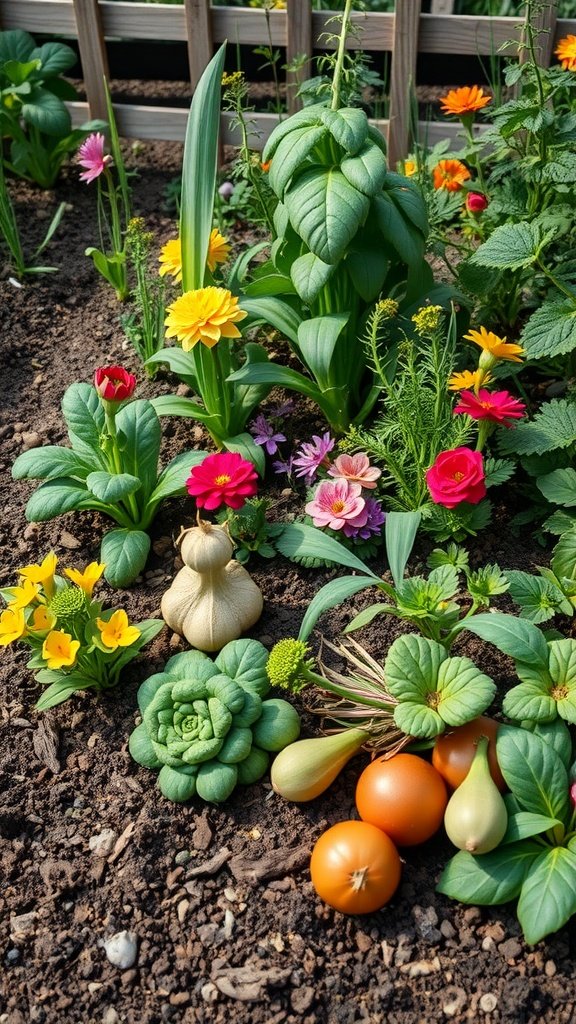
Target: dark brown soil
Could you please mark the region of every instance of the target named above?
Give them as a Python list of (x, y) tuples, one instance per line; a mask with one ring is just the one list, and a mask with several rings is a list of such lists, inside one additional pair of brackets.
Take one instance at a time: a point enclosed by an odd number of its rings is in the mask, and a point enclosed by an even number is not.
[[(157, 791), (154, 774), (136, 766), (127, 751), (139, 683), (185, 645), (165, 629), (125, 674), (121, 688), (102, 699), (80, 696), (40, 717), (33, 708), (40, 689), (25, 666), (26, 652), (8, 648), (2, 653), (0, 752), (0, 909), (1, 919), (0, 1024), (158, 1024), (162, 1022), (298, 1024), (416, 1024), (438, 1020), (561, 1024), (575, 1020), (574, 933), (570, 926), (533, 949), (524, 945), (513, 907), (466, 908), (435, 894), (436, 880), (452, 849), (441, 835), (423, 847), (406, 851), (402, 884), (389, 907), (365, 918), (348, 918), (327, 908), (314, 894), (306, 867), (312, 843), (329, 824), (354, 816), (354, 786), (366, 756), (356, 758), (326, 795), (308, 805), (288, 805), (264, 782), (238, 793), (223, 807), (168, 804)], [(90, 380), (95, 366), (121, 362), (138, 375), (141, 396), (175, 389), (170, 378), (147, 383), (132, 351), (125, 348), (115, 299), (82, 253), (96, 238), (94, 196), (71, 168), (53, 195), (19, 185), (14, 192), (27, 248), (37, 244), (55, 203), (64, 198), (70, 207), (47, 256), (61, 271), (15, 288), (6, 277), (0, 282), (2, 367), (1, 437), (3, 586), (15, 583), (15, 569), (55, 550), (62, 565), (82, 566), (97, 557), (103, 521), (91, 513), (71, 514), (44, 525), (27, 524), (23, 511), (32, 485), (11, 482), (10, 465), (25, 447), (65, 441), (59, 404), (66, 387), (75, 380)], [(297, 631), (306, 606), (329, 574), (301, 570), (280, 559), (272, 563), (255, 560), (251, 570), (265, 597), (265, 611), (253, 634), (267, 645)], [(154, 552), (143, 578), (131, 590), (103, 597), (126, 608), (131, 620), (158, 615), (161, 595), (179, 563), (171, 539), (194, 512), (190, 501), (166, 503), (153, 527)], [(162, 210), (161, 190), (179, 167), (181, 146), (146, 143), (136, 158), (135, 207), (163, 242), (174, 228)], [(504, 510), (498, 511), (494, 528), (472, 545), (474, 559), (526, 568), (543, 557), (530, 538), (511, 539)], [(139, 950), (134, 967), (121, 971), (108, 961), (101, 941), (124, 929), (136, 933)], [(187, 421), (165, 421), (165, 457), (202, 440), (201, 432)], [(504, 686), (511, 675), (507, 661), (468, 639), (460, 646)], [(383, 656), (400, 627), (381, 618), (363, 637), (373, 653)], [(303, 407), (293, 421), (294, 436), (304, 438), (322, 424)], [(353, 610), (349, 605), (325, 616), (325, 635), (334, 639)], [(112, 829), (112, 853), (96, 856), (89, 839)], [(278, 493), (278, 515), (291, 501)]]

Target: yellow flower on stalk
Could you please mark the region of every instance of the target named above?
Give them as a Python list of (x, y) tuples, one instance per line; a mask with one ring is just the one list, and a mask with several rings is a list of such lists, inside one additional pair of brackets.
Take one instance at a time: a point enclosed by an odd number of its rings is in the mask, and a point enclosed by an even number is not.
[(387, 298), (379, 301), (376, 308), (381, 319), (393, 319), (398, 315), (399, 305), (394, 299)]
[(53, 629), (57, 621), (57, 617), (46, 605), (40, 605), (33, 610), (32, 618), (28, 624), (29, 631), (37, 633), (46, 633)]
[(491, 374), (481, 369), (473, 371), (466, 370), (454, 373), (448, 380), (448, 390), (456, 392), (463, 390), (474, 390), (491, 382), (492, 378)]
[(6, 608), (0, 615), (0, 646), (5, 646), (21, 638), (26, 635), (26, 623), (23, 610), (21, 609)]
[(63, 668), (70, 668), (75, 664), (78, 651), (80, 647), (80, 642), (72, 639), (72, 636), (62, 630), (54, 630), (49, 633), (44, 641), (42, 649), (42, 656), (47, 662), (48, 669), (57, 671)]
[(210, 272), (213, 273), (217, 264), (226, 262), (231, 250), (231, 246), (217, 229), (213, 229), (210, 236), (207, 258), (207, 265)]
[(518, 363), (522, 361), (520, 356), (524, 354), (523, 348), (517, 344), (507, 342), (506, 338), (501, 338), (497, 335), (488, 331), (482, 326), (479, 330), (471, 329), (464, 338), (473, 342), (483, 349), (480, 366), (483, 369), (488, 369), (498, 360), (510, 361)]
[[(176, 282), (180, 282), (182, 278), (182, 267), (181, 240), (178, 238), (170, 240), (162, 247), (159, 259), (161, 265), (159, 271), (160, 277), (169, 274), (174, 277)], [(207, 264), (209, 271), (213, 273), (217, 264), (226, 262), (231, 249), (230, 245), (217, 229), (212, 229), (210, 236), (207, 257)]]
[(199, 342), (210, 348), (217, 344), (221, 337), (228, 338), (242, 337), (235, 323), (245, 318), (247, 313), (238, 308), (238, 298), (233, 296), (229, 290), (213, 286), (186, 292), (167, 308), (168, 316), (165, 322), (167, 329), (166, 338), (176, 337), (180, 342), (184, 351), (189, 351)]
[(104, 646), (108, 648), (112, 651), (120, 647), (127, 647), (134, 643), (140, 636), (141, 632), (134, 626), (129, 625), (127, 614), (124, 610), (120, 609), (113, 613), (109, 620), (105, 621), (100, 618), (96, 619), (96, 624), (101, 633), (101, 640)]
[(570, 34), (559, 40), (555, 53), (565, 70), (576, 71), (576, 36)]
[(410, 177), (416, 174), (418, 170), (418, 167), (416, 162), (410, 159), (404, 160), (403, 168), (403, 172), (406, 177)]
[(20, 575), (43, 588), (44, 592), (47, 597), (51, 597), (55, 591), (54, 577), (58, 559), (54, 552), (50, 552), (44, 559), (41, 564), (33, 564), (17, 570)]
[(10, 599), (8, 603), (8, 607), (15, 611), (19, 609), (25, 609), (38, 599), (40, 589), (38, 584), (33, 582), (26, 577), (20, 587), (7, 588), (10, 595)]
[(442, 322), (444, 310), (440, 305), (428, 305), (420, 308), (411, 318), (415, 326), (415, 330), (419, 336), (425, 337), (438, 330)]
[(105, 563), (92, 562), (81, 572), (76, 569), (65, 569), (64, 572), (70, 579), (77, 586), (89, 597), (91, 597), (96, 583), (100, 578), (105, 568)]

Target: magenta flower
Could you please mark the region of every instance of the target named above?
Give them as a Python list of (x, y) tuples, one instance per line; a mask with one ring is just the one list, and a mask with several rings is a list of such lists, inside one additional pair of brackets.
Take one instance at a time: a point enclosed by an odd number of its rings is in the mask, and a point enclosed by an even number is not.
[(97, 132), (90, 135), (80, 146), (78, 152), (78, 161), (80, 165), (87, 169), (80, 176), (80, 180), (90, 183), (101, 175), (112, 160), (111, 155), (104, 155), (104, 149), (106, 141), (104, 135)]
[(465, 414), (476, 420), (485, 419), (500, 425), (510, 427), (509, 419), (521, 419), (527, 407), (522, 402), (516, 399), (507, 391), (490, 392), (485, 389), (479, 389), (478, 396), (469, 391), (461, 392), (458, 405), (454, 409), (454, 414)]
[(268, 455), (275, 455), (278, 451), (278, 443), (286, 441), (285, 434), (275, 432), (273, 424), (266, 420), (265, 416), (261, 414), (250, 424), (250, 433), (252, 434), (255, 444), (264, 447)]
[(364, 489), (374, 489), (377, 481), (381, 475), (381, 470), (371, 466), (366, 452), (353, 455), (342, 454), (335, 459), (328, 471), (328, 475), (337, 479), (345, 479), (352, 483), (359, 483)]
[(333, 482), (324, 479), (319, 485), (312, 500), (306, 504), (305, 510), (313, 519), (314, 527), (328, 527), (334, 530), (339, 530), (347, 524), (354, 526), (365, 526), (368, 517), (365, 500), (361, 496), (361, 485), (342, 480)]
[(224, 504), (233, 509), (240, 509), (245, 503), (247, 498), (254, 496), (257, 491), (257, 473), (252, 463), (244, 460), (239, 453), (219, 452), (206, 457), (202, 463), (193, 467), (190, 476), (186, 481), (186, 487), (189, 494), (196, 499), (197, 506), (211, 511)]
[(365, 499), (365, 511), (367, 515), (366, 523), (361, 526), (348, 522), (344, 525), (343, 530), (344, 535), (349, 538), (367, 540), (372, 536), (378, 536), (385, 521), (386, 516), (379, 502), (373, 498), (369, 497)]
[(296, 468), (295, 476), (303, 477), (308, 485), (314, 481), (318, 469), (321, 465), (328, 466), (329, 462), (327, 455), (334, 447), (335, 443), (328, 431), (321, 437), (313, 435), (312, 442), (303, 443), (298, 451), (292, 465)]

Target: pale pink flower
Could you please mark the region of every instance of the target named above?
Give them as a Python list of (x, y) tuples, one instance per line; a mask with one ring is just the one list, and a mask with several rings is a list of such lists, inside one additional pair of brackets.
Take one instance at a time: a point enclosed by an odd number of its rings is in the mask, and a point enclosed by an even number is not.
[(377, 481), (381, 475), (381, 470), (371, 466), (366, 453), (358, 453), (354, 455), (342, 454), (336, 458), (328, 471), (328, 475), (334, 478), (347, 480), (351, 483), (359, 483), (364, 489), (374, 489)]
[(101, 175), (112, 160), (112, 156), (103, 154), (106, 140), (104, 135), (97, 132), (90, 135), (80, 146), (78, 152), (78, 161), (80, 165), (87, 169), (80, 176), (80, 180), (90, 183)]
[(346, 480), (340, 480), (333, 482), (324, 479), (318, 486), (313, 498), (305, 507), (307, 514), (311, 516), (315, 527), (328, 527), (334, 530), (340, 530), (346, 523), (355, 526), (365, 526), (368, 517), (365, 500), (361, 496), (361, 485), (356, 483), (350, 483)]

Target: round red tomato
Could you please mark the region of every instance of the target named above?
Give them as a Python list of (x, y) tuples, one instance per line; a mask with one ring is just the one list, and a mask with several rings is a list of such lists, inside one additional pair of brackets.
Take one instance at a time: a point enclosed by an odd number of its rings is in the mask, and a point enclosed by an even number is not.
[(476, 745), (480, 737), (484, 736), (488, 737), (488, 759), (491, 775), (500, 792), (504, 792), (507, 788), (498, 764), (496, 754), (496, 737), (499, 726), (497, 722), (485, 716), (481, 716), (460, 727), (448, 728), (436, 741), (432, 755), (432, 764), (452, 789), (456, 789), (464, 780), (469, 770), (476, 751)]
[(336, 824), (321, 835), (313, 849), (310, 866), (311, 879), (317, 894), (333, 908), (347, 914), (366, 914), (378, 910), (391, 899), (399, 884), (401, 873), (400, 857), (392, 841), (380, 830), (367, 822), (352, 820)]
[(383, 830), (399, 846), (410, 846), (423, 843), (435, 833), (442, 823), (448, 797), (444, 781), (433, 766), (418, 756), (401, 753), (389, 759), (382, 757), (375, 760), (365, 769), (358, 781), (356, 792), (356, 805), (361, 818)]

